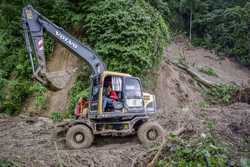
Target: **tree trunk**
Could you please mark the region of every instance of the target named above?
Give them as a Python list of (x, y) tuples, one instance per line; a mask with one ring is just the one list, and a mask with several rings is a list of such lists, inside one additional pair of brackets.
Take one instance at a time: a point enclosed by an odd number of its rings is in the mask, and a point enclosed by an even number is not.
[(190, 13), (190, 22), (189, 33), (189, 37), (191, 43), (192, 41), (192, 19), (193, 15), (193, 11), (191, 8)]

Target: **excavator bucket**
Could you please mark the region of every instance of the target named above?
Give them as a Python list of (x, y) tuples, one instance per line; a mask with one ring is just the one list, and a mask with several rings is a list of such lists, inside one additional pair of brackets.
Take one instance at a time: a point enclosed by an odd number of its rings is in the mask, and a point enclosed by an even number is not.
[(74, 74), (75, 70), (73, 72), (73, 70), (71, 71), (63, 71), (47, 72), (43, 74), (39, 73), (33, 73), (33, 78), (37, 80), (44, 85), (50, 90), (54, 91), (58, 91), (64, 88), (72, 78), (73, 74)]
[(52, 90), (60, 90), (64, 88), (71, 79), (73, 74), (67, 71), (55, 71), (57, 72), (52, 72), (46, 73), (47, 83), (48, 88)]

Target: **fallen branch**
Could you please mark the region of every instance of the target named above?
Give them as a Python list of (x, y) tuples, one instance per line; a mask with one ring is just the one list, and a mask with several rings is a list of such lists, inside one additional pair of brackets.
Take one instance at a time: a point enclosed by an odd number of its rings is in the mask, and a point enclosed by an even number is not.
[(176, 62), (174, 61), (168, 60), (166, 60), (170, 63), (187, 72), (192, 78), (206, 87), (210, 88), (218, 86), (217, 85), (217, 84), (208, 80), (207, 80), (198, 73), (197, 70), (185, 64)]
[[(166, 145), (168, 141), (166, 138), (165, 138), (161, 144), (157, 152), (152, 160), (147, 166), (148, 167), (154, 167), (159, 158), (162, 153), (162, 152)], [(186, 129), (183, 127), (179, 129), (174, 132), (171, 133), (175, 135), (178, 136), (183, 133)]]

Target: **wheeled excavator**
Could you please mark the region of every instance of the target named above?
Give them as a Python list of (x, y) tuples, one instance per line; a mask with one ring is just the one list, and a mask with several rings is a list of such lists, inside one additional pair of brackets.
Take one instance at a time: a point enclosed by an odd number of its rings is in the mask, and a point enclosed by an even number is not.
[[(155, 96), (151, 94), (142, 92), (142, 85), (140, 79), (129, 74), (122, 73), (118, 72), (106, 71), (106, 67), (104, 63), (94, 50), (93, 50), (87, 45), (81, 42), (68, 33), (62, 28), (56, 25), (44, 16), (34, 9), (31, 5), (26, 5), (22, 11), (22, 24), (24, 31), (24, 37), (29, 59), (32, 67), (33, 74), (33, 78), (48, 87), (48, 89), (55, 91), (60, 90), (67, 84), (67, 80), (71, 79), (71, 72), (66, 71), (54, 72), (48, 72), (47, 67), (44, 49), (44, 31), (48, 32), (49, 35), (75, 55), (84, 60), (92, 70), (90, 78), (91, 88), (90, 94), (88, 100), (87, 114), (79, 118), (63, 124), (58, 125), (60, 132), (66, 139), (66, 144), (73, 149), (84, 148), (90, 147), (94, 139), (94, 136), (98, 134), (105, 135), (117, 135), (122, 136), (137, 133), (139, 139), (144, 145), (149, 146), (163, 139), (164, 130), (158, 123), (150, 121), (151, 115), (156, 112), (156, 107)], [(107, 112), (103, 107), (103, 98), (105, 95), (105, 91), (110, 83), (113, 90), (118, 94), (118, 100), (113, 104)]]

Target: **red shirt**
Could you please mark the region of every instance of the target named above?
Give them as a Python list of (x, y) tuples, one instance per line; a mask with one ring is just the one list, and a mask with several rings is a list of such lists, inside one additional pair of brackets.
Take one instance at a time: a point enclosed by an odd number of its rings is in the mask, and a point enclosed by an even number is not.
[(110, 98), (113, 100), (118, 100), (119, 99), (115, 91), (111, 91), (110, 94)]

